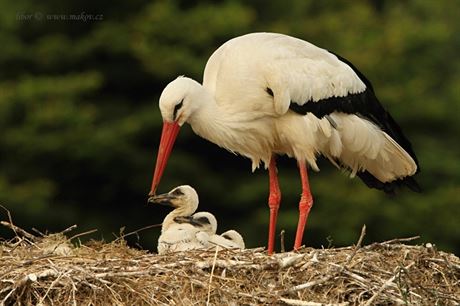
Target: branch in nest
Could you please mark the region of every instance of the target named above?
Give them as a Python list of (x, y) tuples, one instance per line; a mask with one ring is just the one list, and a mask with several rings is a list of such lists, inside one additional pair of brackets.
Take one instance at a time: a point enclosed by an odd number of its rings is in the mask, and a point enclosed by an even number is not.
[(273, 268), (273, 263), (267, 263), (262, 265), (260, 264), (255, 264), (251, 262), (247, 261), (241, 261), (221, 259), (217, 259), (215, 262), (205, 261), (200, 261), (195, 263), (195, 266), (199, 269), (205, 269), (209, 268), (213, 266), (220, 268), (239, 268), (259, 270), (263, 270), (271, 268)]
[(280, 298), (280, 302), (281, 301), (288, 305), (301, 306), (346, 306), (350, 304), (348, 302), (338, 303), (322, 303), (306, 301), (299, 300), (293, 299), (284, 298)]
[(410, 263), (410, 264), (403, 268), (398, 267), (398, 271), (382, 285), (378, 291), (374, 293), (374, 295), (363, 305), (366, 306), (374, 305), (374, 302), (381, 293), (389, 286), (393, 283), (396, 278), (400, 275), (401, 271), (403, 271), (407, 270), (415, 264), (415, 262)]
[(412, 236), (414, 237), (401, 238), (397, 238), (382, 242), (382, 244), (392, 244), (396, 243), (407, 242), (419, 239), (421, 237), (419, 236)]
[(36, 239), (36, 236), (33, 235), (13, 224), (9, 222), (4, 221), (0, 221), (0, 224), (4, 226), (9, 228), (14, 231), (17, 236), (22, 236), (27, 238), (33, 241), (34, 240)]
[(305, 256), (305, 254), (296, 254), (296, 255), (285, 257), (278, 260), (278, 264), (281, 270), (295, 265), (301, 261)]

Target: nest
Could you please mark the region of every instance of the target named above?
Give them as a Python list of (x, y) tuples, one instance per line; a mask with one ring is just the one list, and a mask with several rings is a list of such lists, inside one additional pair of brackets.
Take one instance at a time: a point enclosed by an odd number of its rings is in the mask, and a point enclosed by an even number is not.
[(75, 245), (66, 236), (67, 232), (42, 236), (30, 234), (8, 222), (1, 222), (15, 231), (16, 235), (12, 240), (0, 242), (0, 305), (192, 305), (261, 305), (265, 304), (290, 305), (458, 305), (460, 301), (460, 259), (454, 255), (439, 251), (432, 245), (419, 246), (406, 244), (410, 239), (398, 239), (361, 246), (364, 230), (355, 246), (325, 249), (304, 248), (295, 252), (287, 252), (268, 256), (262, 248), (239, 250), (227, 250), (218, 248), (160, 255), (128, 247), (125, 241), (120, 238), (110, 243), (96, 242)]

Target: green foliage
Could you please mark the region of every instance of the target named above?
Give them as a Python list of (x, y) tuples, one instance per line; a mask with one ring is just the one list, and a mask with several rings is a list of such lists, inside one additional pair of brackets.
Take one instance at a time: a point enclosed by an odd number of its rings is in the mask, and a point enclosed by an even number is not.
[(253, 15), (252, 10), (231, 2), (215, 5), (204, 4), (193, 7), (187, 10), (182, 10), (172, 1), (158, 1), (146, 6), (145, 10), (136, 21), (134, 27), (133, 50), (143, 64), (154, 76), (168, 80), (184, 73), (200, 78), (208, 57), (219, 44), (234, 36), (248, 31)]
[[(460, 109), (460, 38), (459, 1), (357, 1), (351, 4), (347, 1), (275, 1), (188, 1), (66, 2), (25, 0), (0, 3), (0, 194), (0, 203), (11, 211), (18, 224), (41, 229), (62, 229), (76, 222), (83, 229), (98, 228), (107, 240), (123, 226), (127, 226), (126, 232), (162, 221), (167, 209), (146, 206), (146, 194), (149, 188), (161, 127), (157, 101), (163, 87), (178, 75), (187, 75), (200, 80), (207, 59), (216, 48), (232, 37), (255, 31), (273, 31), (293, 35), (340, 54), (354, 63), (373, 83), (377, 94), (410, 138), (419, 157), (422, 171), (417, 177), (425, 191), (418, 195), (405, 190), (391, 199), (376, 190), (369, 190), (357, 179), (352, 180), (325, 161), (320, 162), (322, 172), (309, 174), (315, 201), (306, 231), (306, 243), (313, 246), (350, 244), (356, 240), (362, 223), (368, 224), (366, 240), (371, 241), (418, 235), (444, 249), (459, 251), (460, 239), (458, 220), (460, 213), (460, 154), (458, 113)], [(249, 246), (265, 245), (268, 219), (267, 199), (268, 179), (263, 168), (251, 174), (249, 161), (231, 154), (201, 139), (187, 127), (182, 129), (159, 191), (181, 184), (191, 184), (199, 190), (201, 202), (200, 209), (214, 212), (221, 221), (221, 229), (238, 228), (247, 239)], [(283, 197), (278, 227), (286, 229), (287, 248), (291, 245), (297, 221), (297, 206), (300, 184), (295, 161), (282, 157), (279, 168)], [(82, 14), (103, 14), (103, 21), (46, 20), (48, 14)], [(143, 247), (154, 248), (159, 231), (155, 229), (140, 233)]]

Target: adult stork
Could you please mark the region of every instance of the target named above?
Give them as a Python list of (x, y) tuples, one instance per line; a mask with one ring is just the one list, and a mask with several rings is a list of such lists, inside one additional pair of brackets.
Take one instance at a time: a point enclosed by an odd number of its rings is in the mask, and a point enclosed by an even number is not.
[(313, 202), (307, 174), (307, 165), (317, 171), (316, 159), (319, 154), (327, 157), (335, 166), (349, 170), (352, 177), (358, 175), (367, 186), (392, 193), (398, 185), (406, 185), (414, 191), (419, 191), (419, 187), (413, 177), (418, 171), (418, 162), (410, 143), (403, 134), (401, 129), (376, 98), (372, 85), (349, 61), (331, 52), (297, 38), (275, 33), (252, 33), (229, 40), (212, 54), (205, 67), (202, 85), (194, 80), (181, 76), (167, 85), (160, 96), (159, 106), (163, 120), (163, 127), (150, 195), (155, 194), (180, 127), (187, 121), (196, 134), (232, 152), (240, 154), (252, 160), (252, 170), (256, 169), (262, 161), (268, 170), (270, 190), (268, 200), (270, 211), (268, 253), (273, 253), (277, 215), (281, 197), (277, 174), (275, 155), (285, 154), (296, 159), (300, 172), (302, 191), (299, 206), (299, 217), (294, 249), (300, 248), (308, 215)]

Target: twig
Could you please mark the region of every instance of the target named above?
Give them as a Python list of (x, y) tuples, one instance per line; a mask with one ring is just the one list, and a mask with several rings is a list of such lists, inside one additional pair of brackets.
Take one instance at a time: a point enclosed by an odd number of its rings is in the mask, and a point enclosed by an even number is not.
[(73, 236), (68, 239), (70, 241), (76, 238), (86, 235), (91, 234), (98, 231), (97, 229), (93, 229), (91, 230), (77, 234)]
[(67, 228), (60, 232), (63, 234), (67, 233), (77, 228), (78, 226), (75, 224)]
[[(238, 296), (248, 298), (252, 300), (255, 299), (261, 302), (262, 303), (266, 304), (268, 303), (268, 299), (263, 297), (252, 294), (250, 294), (242, 292), (237, 292), (237, 294)], [(225, 291), (232, 294), (235, 294), (235, 292), (228, 290), (226, 290), (222, 288), (221, 290)], [(250, 304), (253, 305), (258, 305), (256, 304)]]
[(160, 227), (163, 225), (161, 224), (152, 224), (154, 225), (149, 225), (141, 228), (137, 230), (130, 232), (126, 234), (122, 234), (121, 236), (114, 240), (114, 242), (124, 238), (125, 237), (135, 234), (136, 234), (141, 231), (152, 228), (156, 227)]
[(33, 241), (34, 240), (37, 238), (35, 236), (20, 228), (14, 225), (10, 211), (4, 206), (0, 204), (0, 207), (6, 211), (8, 217), (8, 221), (10, 222), (2, 221), (0, 221), (0, 225), (1, 224), (4, 226), (8, 227), (13, 230), (14, 234), (15, 232), (16, 237), (19, 237), (18, 232), (22, 234), (21, 235)]
[(281, 253), (284, 253), (285, 251), (285, 231), (283, 228), (280, 233), (280, 239), (281, 249)]
[(374, 295), (363, 305), (365, 306), (369, 306), (374, 304), (374, 302), (381, 293), (389, 286), (393, 283), (396, 278), (400, 275), (402, 269), (403, 270), (407, 270), (415, 264), (415, 262), (410, 263), (410, 264), (403, 268), (398, 267), (398, 271), (381, 286), (378, 291), (374, 293)]
[(76, 297), (76, 293), (77, 289), (75, 283), (73, 279), (67, 275), (72, 286), (72, 295), (71, 293), (72, 299), (72, 304), (73, 306), (77, 306)]
[(17, 288), (18, 287), (13, 287), (11, 290), (0, 303), (1, 306), (6, 305), (6, 303), (10, 297), (15, 291)]
[(359, 238), (356, 245), (353, 250), (352, 253), (345, 264), (341, 266), (335, 265), (339, 268), (338, 269), (335, 273), (331, 274), (328, 275), (319, 279), (295, 286), (288, 290), (288, 292), (293, 292), (309, 288), (328, 281), (331, 279), (336, 277), (345, 270), (348, 265), (349, 265), (359, 249), (360, 249), (362, 242), (366, 232), (366, 227), (367, 226), (363, 225)]
[(36, 232), (39, 236), (44, 237), (47, 235), (43, 233), (39, 230), (35, 228), (32, 228), (32, 231)]
[(63, 275), (61, 272), (50, 285), (44, 295), (39, 302), (38, 305), (44, 305), (44, 301), (48, 295), (50, 291), (56, 284), (61, 278)]
[(206, 305), (208, 306), (210, 301), (211, 287), (212, 280), (214, 272), (215, 266), (217, 259), (217, 255), (220, 247), (216, 246), (216, 250), (214, 255), (213, 264), (211, 270), (211, 275), (210, 275), (208, 288), (207, 299)]
[(278, 299), (288, 305), (301, 306), (346, 306), (350, 304), (348, 302), (338, 303), (322, 303), (306, 301), (299, 300), (293, 299), (283, 298)]
[(419, 236), (412, 236), (414, 237), (402, 238), (397, 238), (382, 242), (379, 244), (392, 244), (404, 242), (407, 242), (419, 239), (421, 237)]
[(360, 236), (355, 247), (357, 249), (361, 248), (362, 242), (366, 233), (366, 226), (365, 223), (362, 227)]
[(1, 305), (5, 305), (5, 303), (14, 291), (19, 288), (25, 289), (27, 284), (31, 283), (32, 282), (36, 282), (37, 280), (51, 276), (57, 277), (57, 273), (54, 270), (48, 269), (38, 274), (32, 273), (31, 273), (25, 276), (19, 280), (15, 283), (13, 288), (3, 300), (0, 304)]
[[(211, 263), (208, 261), (200, 261), (195, 263), (195, 266), (200, 270), (215, 266), (221, 268), (236, 268), (240, 267), (241, 268), (259, 270), (263, 270), (276, 266), (277, 262), (272, 261), (262, 264), (253, 263), (249, 261), (239, 261), (227, 259), (217, 259)], [(172, 264), (163, 265), (168, 268), (173, 267), (182, 266), (183, 264), (172, 263)], [(185, 263), (190, 264), (188, 261)]]
[[(369, 281), (367, 280), (361, 276), (357, 274), (350, 271), (344, 270), (341, 272), (349, 276), (362, 283), (365, 283)], [(328, 263), (331, 265), (341, 269), (343, 267), (334, 263)], [(362, 271), (361, 273), (363, 273)]]
[[(4, 206), (0, 204), (0, 207), (6, 211), (8, 218), (10, 224), (13, 225), (12, 217), (10, 211)], [(14, 232), (14, 229), (13, 230)]]
[(22, 236), (23, 236), (33, 241), (33, 240), (37, 239), (35, 238), (37, 237), (20, 228), (11, 223), (11, 221), (9, 222), (4, 221), (0, 221), (0, 224), (11, 229), (14, 232), (17, 237)]
[(444, 259), (433, 258), (429, 258), (425, 260), (439, 263), (443, 263), (446, 264), (449, 268), (458, 270), (459, 272), (460, 270), (460, 265), (458, 264), (456, 264), (450, 261), (444, 256), (441, 257)]
[(305, 254), (295, 254), (295, 255), (284, 257), (278, 260), (278, 262), (280, 269), (283, 269), (294, 265), (304, 258)]
[(366, 233), (366, 225), (364, 224), (361, 230), (361, 232), (357, 242), (351, 254), (346, 263), (342, 268), (340, 272), (344, 270), (346, 266), (348, 266), (351, 262), (353, 258), (354, 258), (358, 251), (361, 247), (362, 242)]
[(119, 278), (124, 277), (143, 276), (149, 275), (149, 272), (147, 271), (119, 271), (121, 272), (116, 272), (98, 273), (94, 274), (94, 277), (92, 278), (95, 278), (99, 280), (107, 278), (111, 278), (115, 277)]
[(307, 282), (303, 284), (298, 285), (291, 288), (288, 292), (293, 292), (309, 288), (325, 282), (326, 282), (337, 275), (329, 275), (327, 276), (326, 276), (316, 280)]

